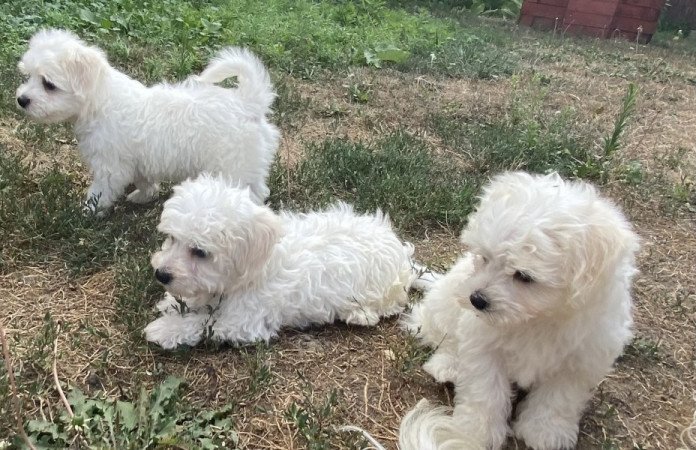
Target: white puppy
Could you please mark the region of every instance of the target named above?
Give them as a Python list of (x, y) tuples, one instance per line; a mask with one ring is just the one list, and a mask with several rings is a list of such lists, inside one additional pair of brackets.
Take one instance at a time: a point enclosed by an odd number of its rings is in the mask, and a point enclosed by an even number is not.
[(145, 327), (146, 339), (170, 350), (182, 344), (193, 346), (205, 337), (233, 343), (241, 343), (272, 339), (282, 327), (306, 327), (312, 324), (332, 323), (337, 319), (356, 325), (376, 325), (381, 317), (399, 313), (407, 302), (407, 291), (416, 274), (411, 265), (412, 246), (401, 242), (392, 229), (387, 217), (378, 212), (372, 215), (356, 215), (350, 206), (340, 203), (325, 211), (306, 214), (274, 213), (270, 208), (252, 203), (247, 189), (239, 189), (219, 178), (204, 175), (193, 181), (189, 180), (174, 188), (174, 195), (166, 201), (158, 229), (168, 236), (159, 252), (151, 258), (156, 277), (168, 292), (158, 306), (163, 315)]
[[(81, 155), (94, 177), (87, 198), (90, 207), (108, 209), (131, 183), (137, 188), (127, 198), (132, 202), (145, 203), (153, 199), (158, 191), (158, 181), (179, 181), (202, 172), (220, 173), (249, 187), (254, 201), (261, 204), (270, 192), (265, 181), (279, 142), (279, 130), (265, 119), (275, 96), (268, 73), (261, 61), (248, 50), (233, 48), (223, 49), (202, 73), (179, 84), (163, 84), (147, 87), (110, 66), (102, 50), (87, 45), (70, 32), (59, 30), (43, 30), (32, 37), (18, 68), (29, 79), (17, 89), (17, 104), (34, 120), (46, 123), (73, 122)], [(226, 89), (213, 84), (237, 75), (239, 84), (236, 89)]]
[(403, 419), (400, 438), (402, 450), (455, 449), (500, 449), (506, 439), (511, 408), (512, 382), (530, 393), (518, 406), (513, 433), (534, 450), (572, 448), (576, 444), (579, 420), (594, 387), (603, 379), (631, 336), (631, 279), (636, 271), (634, 260), (639, 241), (621, 212), (587, 183), (563, 181), (558, 175), (536, 176), (518, 172), (501, 174), (485, 188), (478, 210), (471, 216), (460, 240), (470, 249), (445, 276), (439, 279), (407, 320), (407, 327), (436, 350), (424, 368), (440, 382), (454, 382), (456, 394), (453, 415), (440, 408), (432, 409), (423, 401)]

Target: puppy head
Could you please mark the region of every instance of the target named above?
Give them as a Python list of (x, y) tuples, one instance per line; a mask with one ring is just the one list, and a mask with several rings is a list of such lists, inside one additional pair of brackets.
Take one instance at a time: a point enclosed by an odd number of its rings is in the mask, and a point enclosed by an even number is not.
[(591, 185), (581, 182), (565, 182), (556, 174), (544, 176), (513, 172), (499, 175), (485, 188), (480, 204), (462, 234), (462, 241), (475, 256), (473, 275), (465, 281), (459, 300), (462, 305), (475, 311), (479, 316), (493, 324), (508, 324), (521, 323), (536, 317), (556, 317), (569, 314), (593, 301), (612, 301), (604, 296), (617, 282), (622, 282), (634, 273), (634, 255), (638, 248), (638, 239), (618, 209), (600, 197)]
[(229, 184), (221, 178), (202, 175), (195, 180), (188, 180), (175, 188), (172, 197), (165, 202), (158, 230), (168, 236), (160, 251), (154, 254), (151, 261), (156, 277), (172, 295), (187, 297), (210, 294), (222, 294), (259, 277), (275, 246), (282, 234), (281, 220), (268, 207), (256, 205), (250, 198), (248, 189), (239, 189)]
[(26, 77), (26, 81), (17, 89), (17, 105), (32, 119), (46, 123), (56, 123), (76, 118), (85, 108), (95, 96), (109, 66), (106, 57), (100, 49), (88, 46), (68, 31), (50, 29), (40, 31), (31, 38), (28, 49), (18, 64), (19, 71)]

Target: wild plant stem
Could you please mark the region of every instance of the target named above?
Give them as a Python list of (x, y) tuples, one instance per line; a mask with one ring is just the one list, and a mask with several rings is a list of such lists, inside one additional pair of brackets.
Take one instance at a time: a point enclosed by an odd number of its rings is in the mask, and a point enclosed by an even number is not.
[(4, 359), (13, 400), (17, 425), (17, 430), (24, 442), (32, 450), (36, 450), (36, 447), (31, 442), (24, 429), (22, 418), (22, 412), (21, 403), (12, 367), (10, 356), (9, 347), (7, 343), (4, 327), (0, 323), (0, 340), (2, 344), (3, 355)]
[(52, 371), (55, 385), (61, 400), (70, 416), (70, 417), (74, 417), (74, 414), (70, 405), (60, 385), (60, 381), (58, 377), (57, 366), (57, 355), (58, 339), (60, 331), (60, 323), (56, 330), (56, 336), (54, 342), (54, 347), (53, 349), (54, 355), (52, 367)]

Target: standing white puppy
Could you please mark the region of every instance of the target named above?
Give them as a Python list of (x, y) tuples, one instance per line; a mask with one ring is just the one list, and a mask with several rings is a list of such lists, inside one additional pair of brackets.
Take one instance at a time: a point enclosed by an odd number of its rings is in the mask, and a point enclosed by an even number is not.
[[(159, 181), (179, 181), (204, 171), (222, 174), (249, 187), (253, 200), (260, 204), (270, 193), (265, 181), (279, 142), (279, 131), (265, 118), (275, 97), (269, 75), (261, 61), (247, 49), (233, 48), (223, 49), (202, 73), (179, 84), (163, 84), (147, 87), (110, 66), (102, 50), (87, 45), (70, 32), (59, 30), (43, 30), (32, 37), (18, 67), (29, 79), (17, 89), (17, 104), (34, 120), (46, 123), (73, 122), (82, 158), (88, 165), (93, 177), (87, 196), (88, 204), (95, 209), (108, 209), (131, 182), (137, 189), (128, 196), (129, 201), (142, 204), (151, 200), (157, 195)], [(239, 87), (229, 90), (213, 84), (237, 75)]]
[(415, 306), (406, 325), (437, 351), (423, 367), (440, 382), (454, 382), (456, 393), (453, 415), (422, 402), (401, 422), (401, 450), (456, 449), (500, 449), (506, 439), (511, 408), (512, 382), (530, 392), (518, 406), (513, 432), (534, 450), (569, 449), (576, 445), (580, 416), (596, 385), (603, 379), (631, 336), (631, 278), (636, 272), (634, 259), (639, 240), (620, 211), (585, 182), (566, 182), (557, 175), (536, 176), (518, 172), (501, 174), (485, 188), (478, 210), (472, 215), (460, 239), (470, 249), (443, 278), (437, 280), (422, 302)]
[(145, 327), (146, 339), (170, 350), (182, 344), (193, 346), (205, 337), (233, 343), (241, 343), (272, 339), (282, 327), (306, 327), (310, 325), (332, 323), (337, 319), (356, 325), (376, 325), (381, 317), (400, 313), (408, 300), (407, 292), (417, 273), (411, 264), (412, 246), (401, 242), (392, 229), (387, 217), (379, 212), (369, 215), (357, 215), (348, 204), (340, 203), (325, 211), (305, 214), (275, 213), (269, 208), (252, 203), (247, 189), (238, 189), (222, 179), (204, 175), (193, 181), (189, 180), (174, 188), (174, 195), (166, 201), (158, 229), (168, 236), (159, 252), (151, 258), (156, 277), (168, 292), (158, 306), (163, 315)]

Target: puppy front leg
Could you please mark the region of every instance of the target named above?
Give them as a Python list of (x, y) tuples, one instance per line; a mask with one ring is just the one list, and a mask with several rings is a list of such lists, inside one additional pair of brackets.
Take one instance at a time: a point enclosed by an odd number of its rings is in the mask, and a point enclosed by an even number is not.
[(575, 448), (582, 411), (592, 394), (592, 389), (596, 383), (576, 373), (563, 372), (549, 380), (543, 382), (533, 389), (518, 407), (519, 411), (518, 418), (513, 427), (517, 437), (523, 439), (526, 445), (536, 450), (547, 450), (570, 449)]
[(109, 209), (122, 193), (131, 181), (131, 177), (124, 174), (116, 173), (112, 173), (107, 170), (100, 169), (93, 172), (93, 181), (88, 191), (86, 199), (86, 207), (93, 211), (105, 210)]
[(202, 314), (190, 313), (185, 315), (175, 314), (167, 314), (160, 317), (147, 325), (144, 331), (146, 340), (157, 344), (166, 350), (171, 350), (181, 345), (195, 346), (201, 340), (203, 336), (205, 326), (209, 318), (209, 314)]
[(252, 343), (260, 341), (268, 342), (272, 338), (276, 337), (282, 323), (273, 319), (269, 314), (267, 310), (252, 312), (247, 309), (235, 309), (229, 310), (223, 309), (215, 322), (212, 323), (209, 331), (213, 340), (238, 344)]
[(511, 411), (511, 386), (500, 365), (492, 356), (479, 354), (474, 358), (466, 358), (460, 361), (460, 368), (459, 377), (455, 387), (455, 406), (453, 414), (453, 422), (462, 436), (468, 438), (472, 442), (479, 443), (481, 449), (499, 450), (506, 441), (508, 433), (508, 426), (507, 422)]
[(448, 273), (435, 281), (421, 302), (413, 306), (411, 312), (405, 316), (402, 322), (403, 326), (412, 334), (418, 337), (420, 341), (432, 348), (436, 348), (443, 345), (445, 340), (449, 340), (457, 329), (459, 320), (464, 312), (457, 301), (467, 289), (463, 285), (471, 275), (474, 269), (474, 256), (470, 254), (465, 254)]

